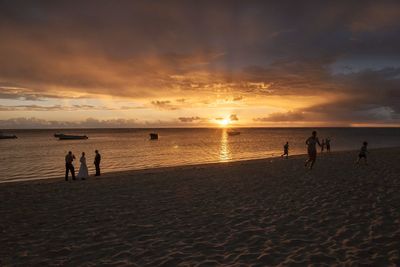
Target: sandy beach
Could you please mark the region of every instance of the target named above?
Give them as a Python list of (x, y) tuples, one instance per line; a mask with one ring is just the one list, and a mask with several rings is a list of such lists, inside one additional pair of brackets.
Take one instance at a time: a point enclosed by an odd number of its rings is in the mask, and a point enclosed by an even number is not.
[(370, 165), (355, 166), (357, 151), (341, 152), (319, 155), (314, 169), (310, 172), (303, 167), (305, 155), (293, 156), (287, 160), (279, 158), (113, 173), (84, 181), (66, 182), (62, 179), (0, 184), (0, 266), (254, 266), (336, 266), (399, 266), (400, 260), (400, 148), (370, 150)]

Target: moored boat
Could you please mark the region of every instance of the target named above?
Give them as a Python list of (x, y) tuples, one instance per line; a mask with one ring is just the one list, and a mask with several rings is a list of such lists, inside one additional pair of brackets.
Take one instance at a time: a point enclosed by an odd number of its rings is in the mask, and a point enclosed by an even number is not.
[(158, 134), (156, 133), (150, 133), (149, 136), (150, 136), (150, 140), (158, 140)]
[(59, 140), (82, 140), (87, 139), (89, 138), (85, 135), (67, 135), (63, 134), (59, 136)]
[(240, 135), (240, 132), (238, 131), (232, 130), (228, 130), (227, 133), (230, 137), (231, 136)]
[(17, 136), (13, 134), (9, 134), (3, 133), (0, 132), (0, 139), (16, 139), (17, 137)]

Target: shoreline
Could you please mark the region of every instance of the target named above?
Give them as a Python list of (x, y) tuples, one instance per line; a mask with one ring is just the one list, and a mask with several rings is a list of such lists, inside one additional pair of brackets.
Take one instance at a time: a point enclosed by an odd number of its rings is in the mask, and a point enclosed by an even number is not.
[[(276, 159), (281, 159), (281, 156), (276, 156), (273, 154), (269, 157), (255, 158), (234, 160), (222, 162), (211, 162), (194, 164), (182, 165), (178, 165), (158, 167), (153, 167), (140, 169), (120, 170), (113, 171), (104, 173), (99, 177), (97, 177), (92, 174), (86, 179), (100, 179), (110, 177), (117, 175), (121, 175), (125, 176), (127, 175), (142, 174), (148, 172), (153, 172), (172, 171), (178, 169), (192, 169), (197, 167), (201, 168), (209, 166), (221, 165), (225, 164), (225, 165), (242, 163), (251, 162), (257, 162), (268, 161)], [(51, 182), (55, 181), (60, 180), (64, 181), (64, 175), (59, 177), (41, 178), (34, 178), (10, 180), (0, 181), (0, 185), (5, 184), (21, 183), (42, 182), (46, 181)], [(317, 165), (321, 156), (330, 155), (328, 154), (334, 155), (344, 153), (349, 153), (354, 152), (354, 156), (356, 160), (359, 150), (339, 150), (330, 152), (317, 153)], [(374, 151), (378, 151), (392, 149), (400, 149), (400, 147), (396, 146), (394, 147), (386, 147), (369, 149), (368, 152)], [(294, 159), (301, 157), (307, 158), (307, 153), (303, 153), (299, 154), (294, 154), (289, 156), (289, 160)]]

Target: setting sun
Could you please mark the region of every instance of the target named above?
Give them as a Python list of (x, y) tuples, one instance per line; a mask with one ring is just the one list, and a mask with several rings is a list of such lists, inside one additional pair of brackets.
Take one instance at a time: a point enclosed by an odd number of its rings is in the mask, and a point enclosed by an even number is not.
[(228, 119), (220, 119), (222, 120), (218, 120), (217, 122), (221, 127), (225, 127), (229, 125), (230, 124), (230, 120)]

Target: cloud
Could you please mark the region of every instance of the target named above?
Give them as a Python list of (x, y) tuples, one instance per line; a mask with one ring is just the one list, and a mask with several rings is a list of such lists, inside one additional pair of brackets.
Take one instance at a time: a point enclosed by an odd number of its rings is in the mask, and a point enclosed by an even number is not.
[(48, 91), (43, 91), (32, 88), (27, 88), (21, 87), (17, 85), (10, 85), (6, 83), (2, 84), (0, 80), (0, 99), (12, 99), (29, 100), (38, 101), (43, 100), (49, 98), (54, 98), (58, 99), (62, 98), (64, 99), (68, 98), (73, 99), (78, 99), (88, 97), (88, 95), (69, 95), (64, 93), (60, 93)]
[(265, 117), (256, 118), (252, 119), (257, 122), (296, 122), (303, 121), (305, 118), (303, 112), (291, 111), (287, 112), (280, 112), (272, 113), (269, 115)]
[(133, 110), (146, 109), (146, 107), (144, 106), (121, 106), (120, 109), (123, 110)]
[(176, 69), (180, 69), (185, 70), (189, 67), (193, 67), (205, 65), (209, 64), (219, 58), (224, 56), (224, 53), (220, 52), (211, 51), (203, 50), (198, 50), (190, 54), (186, 53), (179, 53), (173, 52), (161, 55), (160, 56), (161, 61), (165, 62), (166, 65), (172, 66)]
[(168, 110), (177, 110), (178, 108), (178, 107), (172, 104), (171, 101), (168, 100), (164, 101), (160, 101), (156, 100), (151, 102), (152, 105), (159, 109)]
[[(41, 101), (51, 98), (58, 103), (50, 108), (40, 105), (23, 105), (0, 108), (19, 110), (51, 110), (74, 108), (64, 106), (62, 99), (117, 97), (139, 99), (149, 107), (164, 110), (188, 109), (201, 103), (218, 107), (228, 103), (217, 103), (216, 99), (228, 99), (229, 105), (241, 105), (244, 98), (251, 105), (251, 99), (267, 100), (271, 97), (279, 97), (284, 104), (286, 98), (295, 96), (301, 98), (326, 97), (326, 104), (311, 103), (296, 115), (307, 113), (306, 121), (320, 118), (368, 121), (372, 118), (386, 120), (397, 120), (400, 113), (400, 74), (399, 69), (390, 65), (390, 61), (399, 61), (400, 48), (400, 24), (399, 17), (400, 3), (396, 1), (363, 1), (361, 6), (358, 1), (336, 1), (325, 3), (314, 1), (300, 1), (290, 4), (286, 1), (254, 1), (251, 5), (245, 2), (216, 1), (203, 1), (196, 3), (161, 2), (154, 5), (144, 1), (123, 1), (114, 6), (106, 1), (96, 1), (95, 7), (90, 1), (77, 4), (62, 0), (55, 3), (44, 2), (39, 5), (32, 2), (0, 1), (0, 59), (0, 100)], [(286, 120), (296, 118), (295, 114), (277, 114), (266, 116), (259, 114), (258, 120)], [(332, 72), (332, 66), (340, 60), (345, 60), (350, 63), (345, 75)], [(364, 66), (375, 65), (374, 57), (379, 57), (383, 67), (368, 70)], [(185, 99), (196, 99), (196, 103)], [(279, 108), (286, 109), (283, 103)]]
[(136, 119), (116, 119), (100, 120), (92, 118), (88, 118), (82, 121), (61, 121), (49, 120), (41, 119), (33, 117), (29, 118), (22, 117), (18, 118), (15, 118), (3, 120), (0, 120), (0, 128), (5, 129), (52, 129), (75, 128), (139, 128), (162, 127), (174, 127), (178, 125), (175, 121), (164, 121), (160, 120), (148, 121), (140, 121)]
[(230, 116), (230, 120), (233, 121), (238, 121), (239, 120), (236, 114), (231, 114)]
[(103, 106), (97, 107), (98, 106), (88, 105), (73, 105), (69, 106), (55, 105), (48, 106), (38, 105), (12, 105), (14, 106), (8, 105), (0, 105), (0, 111), (67, 111), (88, 110), (110, 110), (112, 109)]
[(231, 100), (235, 101), (239, 101), (243, 100), (243, 96), (238, 96), (236, 97), (235, 97)]
[(387, 28), (394, 27), (398, 26), (399, 22), (398, 19), (400, 16), (400, 11), (398, 2), (394, 1), (384, 1), (382, 2), (368, 3), (359, 7), (361, 11), (356, 13), (354, 19), (351, 24), (351, 29), (356, 32), (369, 31), (375, 31)]
[(68, 105), (69, 106), (63, 105), (52, 105), (48, 106), (42, 105), (33, 104), (29, 105), (0, 105), (0, 111), (77, 111), (94, 110), (98, 110), (102, 111), (107, 110), (129, 110), (144, 109), (147, 107), (139, 106), (127, 106), (115, 107), (99, 106), (82, 104)]
[(104, 127), (108, 128), (119, 127), (134, 127), (139, 125), (135, 119), (130, 120), (119, 119), (111, 120), (100, 120), (89, 118), (83, 121), (78, 122), (62, 121), (56, 121), (40, 119), (31, 117), (33, 118), (16, 118), (5, 120), (0, 120), (0, 127), (5, 128), (13, 129), (36, 128), (93, 128)]
[(361, 123), (365, 122), (376, 123), (382, 122), (391, 123), (400, 123), (400, 117), (398, 112), (392, 107), (379, 105), (367, 100), (359, 99), (352, 99), (350, 100), (344, 100), (322, 105), (318, 105), (303, 109), (307, 114), (307, 119), (313, 121), (317, 120), (322, 121), (335, 121)]
[(197, 116), (195, 117), (180, 117), (178, 118), (180, 122), (187, 123), (197, 122), (206, 120), (205, 118), (201, 118)]

